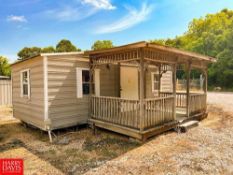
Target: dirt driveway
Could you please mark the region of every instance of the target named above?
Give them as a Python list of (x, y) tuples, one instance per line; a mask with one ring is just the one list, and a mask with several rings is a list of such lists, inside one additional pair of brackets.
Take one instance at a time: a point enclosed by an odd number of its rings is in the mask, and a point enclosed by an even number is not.
[(221, 92), (217, 93), (215, 92), (212, 92), (208, 93), (207, 103), (213, 105), (217, 106), (221, 108), (225, 111), (229, 112), (233, 112), (233, 93), (229, 92), (223, 92), (225, 93)]
[(93, 169), (85, 174), (106, 174), (110, 175), (121, 174), (155, 174), (157, 175), (162, 174), (171, 175), (175, 174), (184, 175), (199, 175), (205, 174), (216, 175), (220, 174), (233, 175), (233, 107), (232, 109), (233, 102), (233, 93), (208, 93), (208, 103), (210, 104), (208, 108), (209, 114), (208, 118), (202, 121), (199, 126), (190, 130), (184, 134), (179, 134), (172, 132), (161, 135), (155, 138), (143, 145), (115, 159), (108, 162), (100, 167)]
[(209, 113), (208, 118), (202, 121), (198, 127), (194, 128), (183, 134), (178, 134), (174, 132), (168, 132), (153, 138), (142, 146), (131, 141), (126, 137), (120, 136), (111, 132), (102, 131), (98, 136), (94, 136), (90, 129), (80, 128), (78, 132), (64, 131), (65, 137), (69, 139), (69, 144), (64, 145), (48, 143), (48, 135), (32, 128), (24, 128), (20, 122), (11, 118), (11, 110), (0, 111), (0, 158), (17, 158), (23, 158), (25, 162), (25, 174), (32, 174), (36, 175), (43, 174), (52, 174), (56, 175), (69, 174), (105, 174), (110, 175), (127, 174), (134, 174), (173, 175), (177, 174), (181, 175), (204, 174), (216, 175), (220, 174), (233, 175), (233, 111), (232, 107), (233, 101), (233, 93), (208, 93)]
[(56, 133), (59, 138), (57, 143), (51, 144), (49, 142), (47, 133), (41, 132), (40, 130), (29, 127), (25, 128), (21, 122), (13, 118), (12, 115), (11, 108), (0, 108), (0, 158), (20, 158), (24, 160), (24, 175), (52, 175), (77, 174), (82, 174), (93, 168), (94, 168), (103, 164), (110, 160), (115, 158), (140, 145), (138, 143), (131, 141), (127, 138), (110, 132), (102, 132), (97, 135), (93, 135), (92, 130), (84, 126), (77, 128), (70, 128), (62, 130)]

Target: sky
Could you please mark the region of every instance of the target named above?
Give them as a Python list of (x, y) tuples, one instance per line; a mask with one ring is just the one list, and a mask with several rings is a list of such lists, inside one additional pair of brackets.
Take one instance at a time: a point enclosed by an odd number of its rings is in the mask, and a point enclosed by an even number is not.
[(24, 47), (38, 46), (39, 47), (54, 46), (62, 39), (68, 39), (79, 48), (83, 50), (90, 49), (93, 43), (97, 40), (112, 40), (114, 45), (121, 45), (139, 41), (166, 38), (173, 38), (178, 35), (180, 35), (187, 31), (188, 25), (193, 19), (203, 17), (209, 13), (215, 13), (225, 8), (233, 9), (233, 0), (123, 0), (53, 0), (0, 0), (0, 55), (8, 57), (11, 63), (17, 59), (17, 52)]

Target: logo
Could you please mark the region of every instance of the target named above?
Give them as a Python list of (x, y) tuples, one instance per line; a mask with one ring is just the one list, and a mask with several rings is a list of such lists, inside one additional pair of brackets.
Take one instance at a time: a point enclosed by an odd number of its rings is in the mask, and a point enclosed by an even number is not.
[(0, 175), (23, 175), (23, 160), (21, 159), (0, 159)]

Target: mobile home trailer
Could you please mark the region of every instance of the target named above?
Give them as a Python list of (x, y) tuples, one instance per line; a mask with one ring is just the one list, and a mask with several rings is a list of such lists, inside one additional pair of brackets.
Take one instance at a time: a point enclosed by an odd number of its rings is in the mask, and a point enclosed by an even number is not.
[[(48, 131), (90, 122), (94, 127), (99, 127), (127, 135), (142, 140), (161, 132), (176, 127), (181, 117), (188, 120), (196, 116), (206, 116), (207, 68), (208, 63), (215, 61), (213, 58), (172, 48), (144, 42), (139, 42), (109, 49), (94, 51), (63, 53), (49, 53), (18, 61), (12, 65), (12, 82), (13, 104), (13, 113), (14, 117), (39, 128), (43, 130)], [(189, 82), (191, 69), (198, 69), (202, 71), (205, 76), (205, 84), (202, 92), (194, 93), (189, 90), (190, 84)], [(176, 72), (183, 63), (187, 76), (187, 84), (186, 92), (176, 92)], [(179, 114), (180, 108), (183, 113)]]

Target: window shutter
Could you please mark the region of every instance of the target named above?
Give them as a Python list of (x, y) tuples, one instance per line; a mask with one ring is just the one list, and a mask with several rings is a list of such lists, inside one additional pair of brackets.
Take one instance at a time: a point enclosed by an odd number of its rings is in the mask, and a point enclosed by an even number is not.
[(96, 96), (100, 96), (100, 69), (95, 69), (94, 76), (95, 90), (95, 94)]
[(82, 80), (82, 69), (81, 68), (77, 68), (76, 71), (76, 82), (77, 94), (77, 98), (82, 98), (83, 96), (82, 91), (83, 93)]

